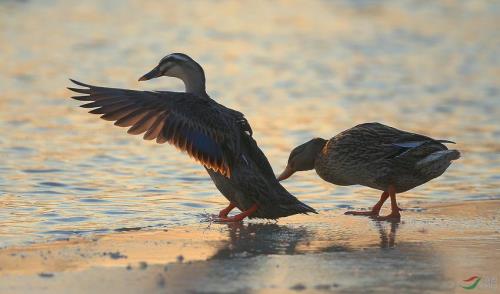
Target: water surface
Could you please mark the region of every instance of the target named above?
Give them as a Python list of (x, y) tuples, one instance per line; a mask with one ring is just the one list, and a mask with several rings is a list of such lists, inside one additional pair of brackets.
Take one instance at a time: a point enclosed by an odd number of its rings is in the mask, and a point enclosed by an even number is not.
[[(0, 84), (0, 247), (124, 228), (185, 225), (203, 220), (203, 214), (217, 211), (227, 204), (201, 167), (169, 145), (157, 145), (129, 135), (122, 129), (85, 112), (66, 89), (70, 77), (92, 84), (139, 89), (165, 89), (182, 90), (182, 82), (166, 78), (139, 84), (136, 80), (154, 66), (161, 57), (171, 52), (185, 52), (200, 62), (206, 70), (208, 93), (219, 102), (245, 113), (254, 130), (254, 136), (278, 173), (284, 167), (291, 148), (316, 136), (328, 138), (358, 123), (377, 121), (403, 129), (457, 142), (463, 156), (440, 178), (400, 196), (401, 207), (416, 208), (423, 202), (456, 201), (499, 198), (500, 78), (500, 7), (496, 1), (337, 1), (279, 2), (253, 1), (247, 4), (225, 1), (193, 2), (117, 1), (1, 1), (0, 6), (0, 47), (2, 52)], [(296, 175), (283, 184), (295, 195), (320, 211), (372, 206), (380, 192), (361, 187), (338, 187), (322, 181), (312, 171)]]

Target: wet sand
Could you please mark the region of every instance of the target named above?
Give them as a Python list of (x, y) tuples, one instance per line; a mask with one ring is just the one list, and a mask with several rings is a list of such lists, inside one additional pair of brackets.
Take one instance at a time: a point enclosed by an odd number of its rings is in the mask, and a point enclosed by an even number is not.
[(289, 217), (276, 223), (253, 221), (232, 225), (203, 222), (190, 226), (168, 227), (152, 230), (129, 228), (116, 233), (37, 244), (21, 247), (9, 247), (0, 250), (0, 293), (238, 293), (291, 292), (312, 293), (337, 292), (430, 293), (439, 292), (452, 293), (471, 292), (462, 288), (474, 283), (462, 281), (474, 276), (481, 278), (473, 293), (498, 293), (499, 254), (500, 234), (499, 230), (500, 200), (437, 204), (405, 209), (401, 223), (377, 222), (364, 217), (344, 216), (340, 210), (323, 211), (318, 215)]

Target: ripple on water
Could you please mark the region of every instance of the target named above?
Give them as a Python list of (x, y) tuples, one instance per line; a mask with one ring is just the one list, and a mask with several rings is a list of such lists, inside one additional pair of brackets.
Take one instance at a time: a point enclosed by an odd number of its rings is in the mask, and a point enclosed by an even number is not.
[(122, 228), (118, 228), (113, 231), (121, 232), (136, 231), (143, 229), (140, 227), (126, 227)]
[(52, 195), (60, 195), (65, 193), (51, 190), (35, 190), (33, 191), (28, 192), (28, 194), (36, 194), (45, 195), (43, 194)]
[(10, 148), (9, 147), (9, 151), (13, 152), (14, 153), (18, 153), (25, 154), (34, 152), (35, 150), (32, 148), (27, 147), (23, 146), (14, 146)]
[(41, 213), (43, 214), (39, 214), (39, 216), (44, 217), (57, 217), (61, 215), (57, 213)]
[(105, 211), (102, 213), (109, 215), (119, 215), (134, 214), (134, 212), (128, 211)]
[(62, 183), (56, 182), (40, 182), (39, 185), (43, 186), (60, 187), (66, 187), (67, 185)]
[(60, 218), (54, 219), (54, 221), (67, 223), (68, 222), (80, 222), (84, 221), (88, 219), (88, 217), (63, 217), (65, 218)]
[(164, 221), (166, 219), (162, 218), (157, 218), (148, 217), (144, 218), (145, 221), (150, 222)]
[(64, 170), (58, 169), (24, 169), (23, 172), (32, 174), (41, 173), (57, 173), (64, 172)]
[(86, 192), (93, 192), (101, 190), (98, 188), (83, 187), (74, 187), (70, 189)]
[(117, 162), (121, 161), (119, 158), (112, 156), (108, 154), (99, 154), (91, 157), (89, 161), (94, 162), (100, 162), (98, 163), (105, 162)]
[(188, 207), (197, 208), (207, 208), (210, 206), (203, 203), (197, 202), (199, 203), (189, 202), (182, 202), (184, 203), (180, 203), (180, 205)]
[(500, 194), (496, 195), (493, 195), (481, 193), (482, 194), (475, 194), (468, 196), (465, 197), (466, 200), (495, 200), (500, 199)]
[(53, 235), (71, 235), (80, 234), (84, 232), (83, 230), (52, 230), (48, 231), (42, 232), (42, 234)]
[(109, 202), (111, 201), (103, 199), (95, 198), (83, 198), (79, 200), (80, 202), (89, 203), (100, 203)]
[(182, 181), (189, 182), (207, 181), (210, 179), (207, 177), (192, 177), (180, 176), (182, 177), (177, 177), (177, 179)]
[(161, 189), (143, 189), (145, 190), (141, 190), (141, 192), (147, 193), (162, 194), (171, 192), (171, 190)]
[(42, 234), (49, 235), (54, 235), (59, 237), (57, 238), (60, 238), (62, 234), (64, 236), (77, 235), (81, 235), (91, 233), (104, 233), (110, 231), (107, 229), (96, 229), (94, 230), (54, 230), (46, 231), (42, 232)]

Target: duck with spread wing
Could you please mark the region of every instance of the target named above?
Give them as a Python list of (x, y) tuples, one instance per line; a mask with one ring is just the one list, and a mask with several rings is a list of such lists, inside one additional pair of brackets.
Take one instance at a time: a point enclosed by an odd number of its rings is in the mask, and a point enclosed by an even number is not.
[[(77, 100), (86, 101), (81, 107), (94, 109), (89, 113), (101, 115), (102, 120), (115, 121), (114, 125), (122, 127), (130, 127), (127, 133), (135, 135), (144, 133), (143, 138), (147, 140), (156, 140), (157, 144), (168, 142), (183, 151), (203, 165), (218, 189), (229, 201), (229, 205), (219, 213), (218, 220), (224, 222), (242, 221), (245, 217), (275, 219), (301, 213), (315, 213), (314, 209), (301, 202), (287, 191), (277, 180), (268, 160), (253, 138), (250, 125), (242, 113), (226, 107), (211, 99), (206, 92), (204, 71), (200, 65), (187, 55), (179, 53), (173, 53), (164, 57), (156, 67), (138, 80), (143, 81), (164, 76), (180, 78), (185, 84), (185, 92), (157, 91), (142, 91), (94, 86), (72, 80), (80, 88), (68, 88), (73, 91), (84, 95), (71, 97)], [(235, 207), (242, 211), (239, 215), (228, 217), (229, 212)]]

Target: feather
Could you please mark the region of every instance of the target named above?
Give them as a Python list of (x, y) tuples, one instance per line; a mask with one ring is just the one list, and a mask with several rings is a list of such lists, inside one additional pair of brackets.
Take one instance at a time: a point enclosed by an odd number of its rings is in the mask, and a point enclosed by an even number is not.
[(456, 144), (455, 142), (448, 140), (435, 140), (441, 143), (445, 143)]
[[(157, 143), (161, 144), (167, 141), (197, 160), (207, 167), (217, 171), (227, 176), (230, 174), (230, 168), (227, 163), (233, 161), (229, 158), (241, 152), (238, 150), (240, 137), (251, 128), (241, 113), (226, 108), (205, 97), (200, 97), (192, 94), (160, 91), (154, 92), (98, 87), (72, 80), (77, 85), (84, 88), (68, 88), (75, 92), (88, 95), (74, 96), (76, 100), (89, 102), (82, 105), (83, 108), (94, 108), (88, 113), (101, 114), (101, 119), (115, 121), (115, 125), (123, 127), (130, 127), (127, 132), (131, 134), (140, 134), (145, 132), (143, 139), (148, 140), (156, 139)], [(237, 129), (243, 130), (240, 134)]]
[(153, 125), (156, 120), (158, 116), (158, 112), (156, 111), (151, 111), (140, 120), (131, 127), (127, 132), (127, 133), (131, 134), (136, 135), (140, 134), (146, 131)]
[(411, 141), (409, 142), (404, 142), (392, 143), (392, 145), (404, 148), (415, 148), (429, 141)]
[[(112, 121), (118, 120), (137, 110), (137, 107), (134, 105), (130, 105), (107, 112), (103, 115), (100, 117), (105, 120)], [(100, 108), (101, 110), (106, 107)]]
[(143, 137), (146, 140), (152, 140), (156, 138), (162, 130), (164, 125), (166, 115), (167, 116), (169, 115), (165, 114), (160, 116), (159, 116), (155, 122), (153, 124), (148, 130)]
[(116, 121), (114, 124), (121, 127), (128, 127), (133, 125), (139, 121), (147, 114), (149, 110), (145, 109), (138, 109)]

